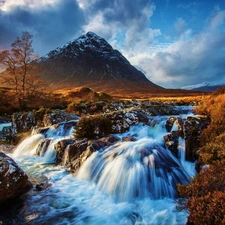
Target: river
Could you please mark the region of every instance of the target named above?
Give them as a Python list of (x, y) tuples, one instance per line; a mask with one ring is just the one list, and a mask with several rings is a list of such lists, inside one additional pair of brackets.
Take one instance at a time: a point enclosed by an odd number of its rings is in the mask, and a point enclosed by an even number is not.
[[(158, 116), (150, 119), (155, 122), (147, 125), (141, 123), (131, 127), (128, 132), (121, 134), (116, 134), (119, 138), (134, 135), (136, 141), (119, 142), (103, 150), (93, 153), (82, 166), (79, 170), (76, 176), (66, 171), (66, 168), (54, 165), (55, 157), (54, 143), (64, 138), (70, 138), (74, 131), (64, 133), (62, 127), (60, 132), (53, 129), (49, 131), (45, 136), (41, 134), (35, 134), (27, 138), (20, 144), (16, 148), (14, 152), (10, 155), (33, 180), (47, 180), (50, 185), (46, 190), (39, 191), (32, 189), (24, 199), (23, 207), (17, 212), (22, 221), (21, 224), (64, 225), (70, 224), (81, 225), (185, 225), (189, 212), (177, 210), (176, 192), (175, 187), (177, 183), (188, 183), (188, 178), (195, 176), (194, 163), (185, 161), (184, 156), (185, 147), (183, 138), (179, 140), (179, 160), (165, 147), (163, 137), (167, 132), (165, 126), (168, 116)], [(49, 145), (47, 152), (39, 156), (35, 155), (37, 146), (46, 136), (52, 139), (52, 144)], [(172, 129), (177, 129), (175, 125)], [(184, 117), (187, 115), (180, 115)]]

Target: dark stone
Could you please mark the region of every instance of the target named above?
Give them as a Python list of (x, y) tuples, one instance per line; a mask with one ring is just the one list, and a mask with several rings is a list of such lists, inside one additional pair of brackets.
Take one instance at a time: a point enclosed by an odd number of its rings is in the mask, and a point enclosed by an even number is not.
[(39, 191), (41, 191), (45, 190), (52, 185), (46, 181), (44, 182), (43, 182), (39, 184), (36, 185), (36, 189)]
[(169, 133), (170, 132), (173, 126), (173, 125), (177, 118), (175, 117), (169, 117), (166, 122), (166, 129)]
[(12, 199), (23, 194), (29, 190), (32, 186), (31, 182), (28, 179), (28, 177), (21, 168), (17, 165), (15, 161), (4, 153), (0, 151), (0, 202), (3, 202), (9, 199)]
[(73, 139), (64, 139), (62, 140), (61, 140), (54, 145), (56, 146), (54, 146), (56, 150), (56, 164), (61, 164), (63, 161), (64, 156), (65, 152), (65, 148), (66, 149), (68, 145), (73, 145), (76, 141)]
[(48, 147), (52, 140), (52, 139), (47, 138), (43, 140), (38, 146), (36, 150), (36, 154), (40, 156), (43, 156), (45, 152), (46, 152)]
[(164, 136), (165, 143), (169, 150), (177, 157), (178, 157), (178, 148), (179, 142), (178, 140), (180, 136), (180, 132), (178, 131), (172, 131), (171, 133)]
[(183, 125), (184, 136), (185, 140), (185, 144), (186, 160), (192, 161), (193, 162), (197, 160), (198, 160), (198, 153), (197, 155), (200, 146), (199, 137), (201, 133), (201, 131), (207, 127), (210, 122), (209, 118), (208, 118), (205, 116), (195, 115), (197, 116), (188, 116)]
[[(70, 171), (74, 172), (78, 170), (84, 161), (82, 159), (84, 154), (86, 152), (88, 156), (84, 158), (86, 159), (91, 153), (89, 149), (86, 148), (88, 147), (88, 143), (87, 140), (82, 140), (73, 144), (70, 144), (66, 147), (64, 155), (62, 161), (63, 165), (67, 167)], [(85, 151), (87, 150), (87, 152)]]
[(139, 120), (139, 122), (142, 122), (147, 124), (149, 120), (148, 116), (144, 113), (142, 112), (137, 112), (137, 116)]

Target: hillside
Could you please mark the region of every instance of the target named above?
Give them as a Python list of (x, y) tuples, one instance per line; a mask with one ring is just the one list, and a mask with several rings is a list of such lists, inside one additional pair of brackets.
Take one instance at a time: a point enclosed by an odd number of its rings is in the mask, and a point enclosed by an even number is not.
[(128, 60), (118, 51), (112, 48), (105, 40), (94, 33), (89, 32), (86, 34), (81, 36), (77, 39), (65, 45), (50, 52), (38, 60), (38, 64), (40, 68), (41, 76), (55, 88), (71, 88), (85, 86), (92, 88), (95, 91), (103, 91), (113, 95), (120, 94), (131, 94), (150, 93), (165, 92), (166, 90), (148, 80), (143, 73), (130, 64)]

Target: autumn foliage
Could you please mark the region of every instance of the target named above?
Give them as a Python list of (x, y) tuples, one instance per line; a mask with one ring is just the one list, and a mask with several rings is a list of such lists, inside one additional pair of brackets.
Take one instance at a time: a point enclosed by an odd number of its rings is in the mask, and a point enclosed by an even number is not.
[(178, 188), (179, 192), (182, 197), (187, 197), (185, 204), (190, 214), (188, 220), (188, 224), (199, 225), (221, 225), (225, 224), (225, 88), (221, 88), (210, 96), (205, 98), (195, 111), (198, 113), (209, 115), (211, 121), (210, 125), (202, 132), (200, 139), (201, 144), (200, 153), (200, 158), (199, 160), (202, 166), (201, 172), (194, 177), (189, 186), (183, 185), (179, 185)]

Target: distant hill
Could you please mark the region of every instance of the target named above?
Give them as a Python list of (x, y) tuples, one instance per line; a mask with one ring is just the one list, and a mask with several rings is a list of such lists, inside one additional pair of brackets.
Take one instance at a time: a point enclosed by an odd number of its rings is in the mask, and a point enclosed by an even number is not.
[(201, 83), (193, 85), (185, 86), (180, 89), (191, 90), (203, 92), (213, 92), (219, 88), (225, 86), (225, 82), (218, 83), (214, 83), (204, 82), (205, 83)]
[(165, 89), (148, 80), (143, 73), (130, 64), (128, 60), (118, 51), (112, 48), (105, 39), (102, 38), (92, 32), (88, 32), (72, 42), (65, 45), (50, 52), (46, 55), (42, 57), (37, 61), (40, 68), (41, 75), (44, 79), (52, 84), (52, 86), (59, 88), (71, 88), (85, 86), (92, 88), (95, 91), (103, 91), (110, 94), (149, 93), (165, 92)]

